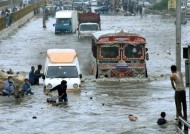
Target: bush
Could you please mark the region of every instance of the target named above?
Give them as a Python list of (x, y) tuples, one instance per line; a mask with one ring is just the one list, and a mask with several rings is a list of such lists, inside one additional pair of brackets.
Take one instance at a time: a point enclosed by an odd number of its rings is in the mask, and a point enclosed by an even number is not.
[(167, 10), (168, 8), (168, 0), (162, 0), (158, 3), (153, 3), (151, 9), (156, 10)]

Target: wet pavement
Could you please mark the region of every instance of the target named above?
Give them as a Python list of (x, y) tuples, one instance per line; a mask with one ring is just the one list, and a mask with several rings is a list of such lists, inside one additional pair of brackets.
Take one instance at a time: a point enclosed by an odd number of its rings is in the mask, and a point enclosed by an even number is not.
[[(175, 115), (174, 92), (170, 84), (169, 78), (170, 70), (170, 66), (175, 63), (175, 18), (163, 18), (160, 16), (146, 16), (141, 19), (140, 16), (110, 16), (101, 15), (102, 30), (112, 30), (118, 31), (122, 30), (140, 34), (147, 39), (147, 48), (149, 48), (148, 73), (151, 80), (150, 82), (143, 82), (133, 83), (127, 82), (123, 83), (119, 82), (94, 82), (94, 77), (90, 74), (89, 69), (90, 61), (89, 57), (91, 52), (91, 39), (84, 39), (78, 40), (77, 34), (67, 34), (55, 35), (54, 30), (53, 23), (55, 23), (55, 18), (50, 18), (47, 22), (47, 29), (42, 29), (42, 18), (34, 19), (20, 28), (8, 38), (1, 40), (0, 45), (0, 67), (5, 70), (11, 68), (15, 71), (24, 71), (29, 72), (32, 65), (44, 64), (45, 60), (45, 53), (47, 49), (54, 48), (74, 48), (78, 53), (80, 66), (85, 80), (82, 84), (81, 92), (73, 93), (68, 93), (69, 106), (57, 107), (46, 103), (47, 96), (43, 95), (43, 86), (34, 86), (33, 89), (35, 95), (26, 97), (20, 100), (16, 100), (12, 97), (0, 97), (0, 133), (5, 134), (11, 133), (26, 134), (58, 134), (62, 133), (93, 134), (104, 134), (108, 133), (112, 134), (134, 134), (138, 133), (145, 134), (173, 134), (178, 133), (175, 124)], [(156, 122), (162, 110), (166, 112), (169, 122), (169, 126), (164, 129), (157, 126)], [(182, 26), (182, 48), (190, 42), (190, 38), (186, 38), (189, 34), (190, 22)], [(135, 114), (139, 119), (135, 122), (128, 121), (128, 114)], [(189, 93), (187, 87), (188, 116), (189, 118)], [(182, 70), (184, 73), (184, 61), (182, 58)]]

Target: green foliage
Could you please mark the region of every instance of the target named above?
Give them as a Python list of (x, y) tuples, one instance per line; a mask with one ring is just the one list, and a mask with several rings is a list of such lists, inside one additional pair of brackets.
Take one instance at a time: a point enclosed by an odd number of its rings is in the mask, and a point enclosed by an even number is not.
[(152, 6), (152, 9), (157, 10), (167, 10), (168, 6), (168, 0), (162, 0), (158, 3), (154, 3)]

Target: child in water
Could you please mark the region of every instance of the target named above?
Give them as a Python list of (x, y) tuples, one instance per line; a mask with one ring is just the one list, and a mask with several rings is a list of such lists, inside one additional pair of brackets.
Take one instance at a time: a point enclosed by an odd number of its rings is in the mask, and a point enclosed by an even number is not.
[(157, 124), (161, 127), (166, 127), (168, 123), (168, 121), (164, 118), (166, 117), (166, 113), (165, 112), (161, 112), (160, 116), (162, 117), (158, 119)]
[(24, 80), (24, 84), (22, 85), (22, 89), (21, 90), (23, 95), (28, 95), (29, 94), (34, 95), (34, 94), (31, 90), (31, 84), (29, 83), (29, 79), (25, 78)]

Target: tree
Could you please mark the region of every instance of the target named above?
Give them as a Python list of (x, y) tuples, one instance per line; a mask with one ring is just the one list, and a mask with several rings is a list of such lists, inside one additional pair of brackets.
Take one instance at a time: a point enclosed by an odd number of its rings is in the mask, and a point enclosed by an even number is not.
[(154, 3), (152, 6), (152, 9), (159, 10), (167, 10), (168, 6), (168, 0), (162, 0), (158, 3)]

